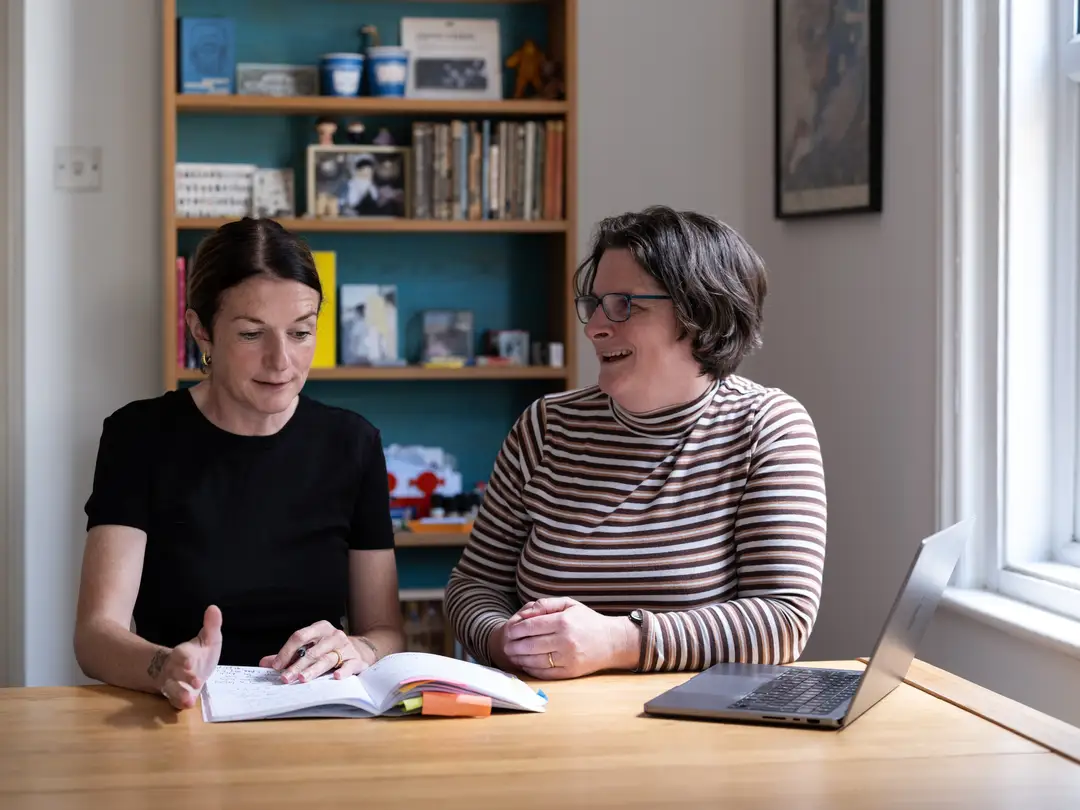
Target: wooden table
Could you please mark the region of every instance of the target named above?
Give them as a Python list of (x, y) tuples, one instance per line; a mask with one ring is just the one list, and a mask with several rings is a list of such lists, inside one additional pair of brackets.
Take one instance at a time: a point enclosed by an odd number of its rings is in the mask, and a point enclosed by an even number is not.
[[(816, 808), (962, 808), (1026, 810), (1080, 809), (1080, 731), (920, 662), (914, 663), (907, 682), (850, 727), (839, 732), (660, 719), (641, 714), (646, 699), (688, 678), (688, 674), (603, 676), (543, 685), (552, 702), (545, 714), (509, 714), (480, 719), (423, 718), (271, 721), (205, 725), (196, 710), (177, 715), (158, 697), (103, 687), (0, 689), (0, 808), (216, 809), (425, 807), (474, 808), (627, 808), (631, 807)], [(860, 662), (830, 665), (860, 668)]]

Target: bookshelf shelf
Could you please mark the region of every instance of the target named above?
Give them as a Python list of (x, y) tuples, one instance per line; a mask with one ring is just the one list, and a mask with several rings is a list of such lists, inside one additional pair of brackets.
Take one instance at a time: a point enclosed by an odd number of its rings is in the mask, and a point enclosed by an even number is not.
[(420, 533), (408, 531), (395, 533), (395, 546), (401, 548), (464, 547), (470, 534), (464, 532), (434, 533), (421, 532)]
[(566, 115), (568, 108), (567, 102), (554, 100), (514, 99), (486, 101), (438, 100), (371, 97), (338, 97), (320, 96), (286, 97), (243, 95), (212, 95), (180, 94), (176, 96), (176, 110), (181, 113), (288, 115), (338, 114), (343, 115), (400, 115), (433, 116), (437, 115), (523, 117), (548, 117)]
[[(295, 218), (277, 218), (277, 222), (287, 229), (296, 232), (355, 233), (565, 233), (570, 225), (564, 220), (466, 220), (329, 218), (324, 219), (299, 217)], [(176, 218), (177, 230), (214, 230), (230, 221), (228, 218)]]
[[(308, 380), (363, 381), (377, 381), (502, 380), (564, 380), (567, 376), (567, 369), (542, 366), (474, 366), (458, 368), (431, 368), (414, 366), (398, 367), (339, 367), (329, 368), (312, 368)], [(180, 381), (196, 381), (204, 379), (202, 372), (196, 369), (178, 369), (175, 377)]]

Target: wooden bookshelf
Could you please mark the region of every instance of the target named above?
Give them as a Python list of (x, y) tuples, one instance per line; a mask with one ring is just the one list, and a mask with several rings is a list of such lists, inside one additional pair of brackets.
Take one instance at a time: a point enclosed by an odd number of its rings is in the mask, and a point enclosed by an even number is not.
[(515, 100), (472, 101), (366, 97), (337, 97), (321, 96), (285, 97), (242, 95), (194, 95), (178, 94), (176, 98), (176, 111), (183, 113), (286, 115), (317, 115), (324, 114), (351, 115), (468, 116), (529, 117), (563, 116), (567, 111), (567, 102), (529, 99)]
[[(277, 222), (287, 229), (296, 232), (378, 233), (382, 232), (399, 233), (565, 233), (570, 225), (564, 220), (480, 220), (388, 219), (366, 219), (298, 217), (294, 218), (277, 218)], [(192, 218), (176, 218), (176, 229), (181, 230), (214, 230), (230, 221), (228, 218)]]
[[(568, 369), (543, 366), (470, 366), (458, 368), (434, 368), (418, 366), (390, 367), (361, 367), (340, 366), (331, 368), (311, 368), (308, 380), (371, 381), (508, 380), (561, 380), (566, 378)], [(175, 375), (177, 380), (185, 382), (202, 380), (206, 376), (198, 369), (179, 369)]]
[[(162, 44), (163, 117), (161, 158), (163, 243), (162, 328), (162, 378), (166, 390), (202, 377), (198, 371), (181, 368), (177, 361), (177, 314), (176, 259), (181, 235), (218, 228), (228, 219), (178, 218), (175, 214), (175, 167), (180, 151), (178, 141), (179, 118), (192, 114), (290, 116), (329, 114), (341, 116), (385, 115), (405, 118), (469, 117), (514, 118), (558, 118), (564, 122), (563, 218), (559, 220), (516, 220), (319, 219), (302, 216), (278, 220), (286, 229), (313, 234), (418, 234), (546, 234), (552, 236), (548, 264), (553, 305), (548, 316), (550, 339), (563, 342), (566, 368), (368, 369), (341, 368), (312, 370), (311, 379), (342, 380), (553, 380), (570, 389), (578, 384), (576, 362), (579, 325), (573, 310), (573, 272), (577, 263), (577, 0), (493, 0), (503, 3), (541, 6), (547, 10), (547, 54), (563, 63), (564, 100), (506, 98), (490, 101), (363, 97), (280, 97), (182, 94), (177, 92), (177, 17), (182, 3), (177, 0), (162, 0)], [(485, 4), (492, 0), (444, 0), (440, 3), (452, 17), (454, 5)], [(341, 0), (342, 4), (354, 3), (361, 9), (364, 0)], [(228, 2), (224, 2), (219, 13), (228, 16)]]
[(395, 546), (401, 548), (464, 547), (470, 535), (466, 532), (450, 532), (444, 533), (403, 531), (395, 533)]

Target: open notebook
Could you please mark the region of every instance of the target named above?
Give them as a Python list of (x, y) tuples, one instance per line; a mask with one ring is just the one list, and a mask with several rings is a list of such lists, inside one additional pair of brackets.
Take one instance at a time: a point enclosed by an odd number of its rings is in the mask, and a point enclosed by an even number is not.
[(493, 709), (543, 712), (547, 703), (547, 697), (512, 675), (470, 662), (428, 653), (400, 653), (387, 656), (359, 675), (337, 680), (328, 674), (308, 683), (283, 683), (278, 672), (270, 668), (218, 666), (202, 690), (202, 710), (205, 721), (218, 722), (305, 717), (368, 717), (380, 715), (428, 714), (439, 715), (486, 715)]

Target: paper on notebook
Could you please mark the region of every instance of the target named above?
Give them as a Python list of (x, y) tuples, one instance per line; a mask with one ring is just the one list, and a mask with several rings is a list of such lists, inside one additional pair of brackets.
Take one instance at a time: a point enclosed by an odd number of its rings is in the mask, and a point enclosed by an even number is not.
[(219, 666), (204, 687), (202, 695), (203, 717), (209, 722), (218, 722), (295, 717), (363, 717), (405, 714), (405, 700), (431, 692), (480, 695), (490, 699), (493, 708), (537, 712), (544, 711), (548, 699), (512, 675), (473, 663), (429, 653), (400, 653), (385, 657), (359, 675), (341, 679), (327, 675), (306, 683), (283, 683), (278, 672), (268, 668)]

